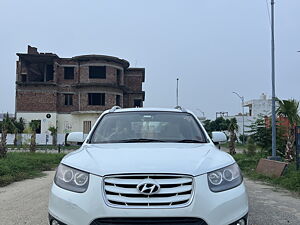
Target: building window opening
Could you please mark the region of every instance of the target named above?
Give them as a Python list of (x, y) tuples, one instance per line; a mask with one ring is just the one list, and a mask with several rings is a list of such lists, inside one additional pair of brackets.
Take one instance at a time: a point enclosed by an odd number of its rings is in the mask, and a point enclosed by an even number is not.
[(23, 82), (27, 82), (27, 75), (23, 74), (21, 76), (21, 81)]
[(89, 69), (89, 78), (98, 79), (106, 79), (106, 66), (90, 66)]
[(65, 96), (65, 104), (66, 106), (70, 106), (73, 105), (73, 95), (71, 94), (67, 94), (63, 95)]
[(83, 132), (84, 134), (88, 134), (90, 132), (91, 128), (91, 121), (83, 121)]
[(120, 95), (116, 95), (116, 106), (121, 106), (121, 105), (120, 102), (121, 104), (120, 98), (121, 96)]
[(31, 63), (27, 65), (28, 77), (28, 81), (31, 82), (44, 82), (45, 80), (45, 75), (46, 71), (45, 64), (41, 63)]
[(46, 81), (52, 81), (54, 78), (54, 70), (53, 65), (47, 65), (46, 68)]
[(121, 70), (117, 69), (117, 84), (120, 85), (121, 75)]
[(32, 120), (31, 122), (37, 123), (36, 124), (36, 131), (35, 129), (36, 133), (37, 134), (41, 134), (41, 120)]
[(64, 79), (67, 80), (73, 80), (74, 78), (74, 67), (64, 67)]
[(134, 102), (134, 107), (142, 107), (142, 100), (138, 99), (135, 99)]
[(103, 105), (104, 107), (105, 103), (105, 94), (103, 93), (89, 93), (88, 96), (88, 101), (89, 105)]

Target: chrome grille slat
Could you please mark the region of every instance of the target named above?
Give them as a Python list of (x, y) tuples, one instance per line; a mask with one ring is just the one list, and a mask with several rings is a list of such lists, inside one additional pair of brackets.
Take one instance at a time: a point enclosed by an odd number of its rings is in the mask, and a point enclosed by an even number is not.
[[(114, 186), (105, 186), (105, 190), (109, 192), (115, 193), (126, 194), (140, 194), (140, 192), (135, 188), (126, 188)], [(164, 188), (160, 190), (159, 194), (168, 194), (177, 193), (181, 193), (193, 190), (191, 185), (184, 185), (186, 186), (182, 186), (171, 188)]]
[(152, 197), (148, 198), (146, 197), (142, 198), (126, 197), (115, 195), (107, 195), (107, 199), (113, 201), (118, 202), (135, 203), (150, 203), (148, 204), (157, 203), (170, 203), (170, 202), (174, 203), (189, 200), (190, 196), (191, 195), (181, 195), (170, 197)]
[[(137, 179), (129, 179), (111, 178), (106, 178), (105, 182), (107, 183), (114, 184), (119, 185), (117, 184), (126, 185), (137, 185), (144, 179), (149, 177), (143, 177), (145, 178)], [(171, 185), (179, 184), (183, 184), (191, 182), (191, 179), (189, 178), (175, 178), (173, 179), (155, 179), (158, 183), (162, 185), (166, 184)]]
[[(181, 175), (176, 175), (154, 174), (149, 175), (147, 174), (142, 174), (140, 175), (121, 175), (109, 176), (104, 178), (103, 186), (105, 202), (110, 206), (116, 207), (141, 208), (159, 208), (180, 207), (187, 206), (191, 202), (193, 195), (193, 179), (191, 176)], [(146, 179), (152, 179), (160, 185), (160, 190), (152, 195), (147, 196), (141, 193), (137, 188), (138, 185)]]

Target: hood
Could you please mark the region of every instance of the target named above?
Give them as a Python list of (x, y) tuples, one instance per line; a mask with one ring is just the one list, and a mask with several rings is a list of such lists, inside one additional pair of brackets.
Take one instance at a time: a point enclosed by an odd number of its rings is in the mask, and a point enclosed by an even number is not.
[(217, 149), (210, 143), (204, 144), (182, 143), (120, 143), (116, 144), (86, 144), (80, 149), (67, 155), (62, 161), (63, 164), (97, 175), (102, 176), (116, 174), (143, 173), (147, 173), (186, 174), (195, 176), (209, 172), (226, 166), (234, 163), (234, 159), (228, 154)]

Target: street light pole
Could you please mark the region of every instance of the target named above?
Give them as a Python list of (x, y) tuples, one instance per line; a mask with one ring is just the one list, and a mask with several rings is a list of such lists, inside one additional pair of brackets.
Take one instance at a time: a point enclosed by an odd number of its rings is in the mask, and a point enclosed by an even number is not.
[(176, 95), (176, 106), (179, 106), (178, 101), (179, 93), (179, 89), (178, 91), (179, 87), (179, 78), (177, 78), (177, 82)]
[(237, 92), (232, 92), (235, 94), (241, 99), (242, 103), (242, 128), (243, 136), (242, 141), (244, 145), (245, 143), (245, 131), (244, 127), (245, 129), (244, 120), (244, 97), (239, 95)]
[(274, 10), (275, 1), (273, 0), (271, 0), (271, 45), (272, 65), (272, 157), (276, 157), (276, 107), (275, 103), (276, 99), (275, 88), (275, 31)]
[(199, 108), (195, 109), (200, 112), (202, 114), (203, 118), (205, 117), (205, 113), (201, 110)]

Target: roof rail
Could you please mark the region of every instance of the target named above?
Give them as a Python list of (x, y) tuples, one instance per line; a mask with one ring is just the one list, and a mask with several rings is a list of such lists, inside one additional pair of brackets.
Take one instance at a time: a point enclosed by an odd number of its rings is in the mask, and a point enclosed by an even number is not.
[(122, 109), (121, 108), (120, 106), (113, 106), (109, 111), (110, 113), (114, 112), (118, 109)]
[(181, 110), (183, 112), (187, 112), (184, 108), (178, 105), (178, 106), (175, 107), (175, 109)]

